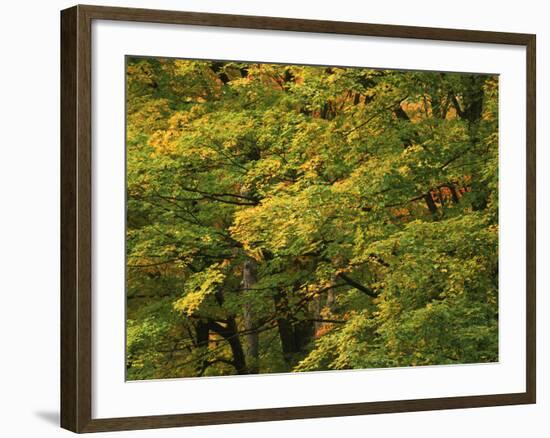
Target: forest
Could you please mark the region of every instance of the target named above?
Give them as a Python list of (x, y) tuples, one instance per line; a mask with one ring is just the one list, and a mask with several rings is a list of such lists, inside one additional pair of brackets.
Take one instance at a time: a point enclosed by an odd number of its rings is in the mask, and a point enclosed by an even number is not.
[(498, 79), (497, 75), (176, 59), (126, 57), (126, 222), (126, 376), (131, 380), (498, 362)]

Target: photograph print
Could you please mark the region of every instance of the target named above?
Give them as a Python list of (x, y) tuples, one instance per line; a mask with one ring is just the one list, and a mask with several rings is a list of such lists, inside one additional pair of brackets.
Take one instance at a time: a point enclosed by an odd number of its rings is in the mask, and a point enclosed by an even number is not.
[(499, 75), (446, 72), (389, 70), (358, 67), (298, 65), (126, 56), (126, 379), (137, 380), (484, 363), (499, 362), (498, 268), (498, 95)]

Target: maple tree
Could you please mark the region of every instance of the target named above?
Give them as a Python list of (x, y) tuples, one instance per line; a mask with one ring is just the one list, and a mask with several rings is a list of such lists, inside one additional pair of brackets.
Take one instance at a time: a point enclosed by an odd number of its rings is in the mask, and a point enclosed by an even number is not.
[(127, 377), (134, 379), (485, 362), (498, 361), (498, 77), (492, 75), (405, 71), (128, 57), (127, 70)]

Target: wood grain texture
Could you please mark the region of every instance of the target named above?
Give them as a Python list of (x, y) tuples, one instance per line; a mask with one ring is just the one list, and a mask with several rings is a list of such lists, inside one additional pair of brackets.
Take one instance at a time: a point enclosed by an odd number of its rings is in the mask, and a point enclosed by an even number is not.
[[(89, 432), (297, 419), (490, 406), (534, 403), (536, 399), (536, 327), (535, 240), (536, 234), (535, 141), (536, 83), (535, 74), (536, 42), (535, 35), (495, 32), (280, 18), (88, 6), (76, 6), (61, 12), (61, 426), (75, 432)], [(122, 418), (92, 419), (92, 215), (91, 82), (91, 24), (94, 19), (257, 29), (436, 40), (525, 46), (527, 51), (527, 210), (527, 309), (526, 392), (522, 393), (329, 405)]]
[(438, 28), (346, 22), (329, 21), (243, 15), (236, 15), (144, 9), (91, 6), (79, 6), (85, 13), (96, 19), (145, 22), (172, 24), (179, 24), (272, 30), (359, 35), (395, 38), (405, 38), (503, 44), (526, 45), (532, 36), (528, 34)]
[(526, 289), (527, 293), (526, 302), (526, 332), (527, 378), (526, 387), (532, 403), (536, 403), (536, 37), (532, 34), (526, 45), (526, 74), (527, 80), (526, 101), (526, 173), (527, 177), (526, 210)]
[(76, 28), (76, 8), (72, 8), (63, 13), (61, 19), (61, 172), (60, 178), (61, 182), (61, 245), (60, 249), (61, 261), (61, 340), (60, 348), (61, 370), (60, 380), (61, 384), (60, 400), (61, 408), (61, 426), (73, 430), (77, 429), (76, 418), (76, 407), (78, 403), (77, 364), (76, 356), (78, 349), (76, 338), (77, 328), (76, 283), (77, 268), (75, 262), (77, 256), (76, 241), (77, 232), (76, 223), (76, 134), (77, 130), (76, 109), (76, 52), (77, 33)]
[(62, 12), (61, 19), (61, 426), (70, 430), (81, 431), (91, 420), (91, 302), (91, 160), (91, 42), (90, 38), (91, 22), (82, 12), (81, 7), (74, 7)]

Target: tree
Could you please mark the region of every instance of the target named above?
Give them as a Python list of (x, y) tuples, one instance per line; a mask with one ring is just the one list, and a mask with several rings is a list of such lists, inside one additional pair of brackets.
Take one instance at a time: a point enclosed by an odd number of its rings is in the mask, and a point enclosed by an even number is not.
[(127, 59), (127, 275), (128, 325), (127, 372), (133, 379), (498, 361), (498, 80), (495, 76), (463, 74), (142, 58)]

